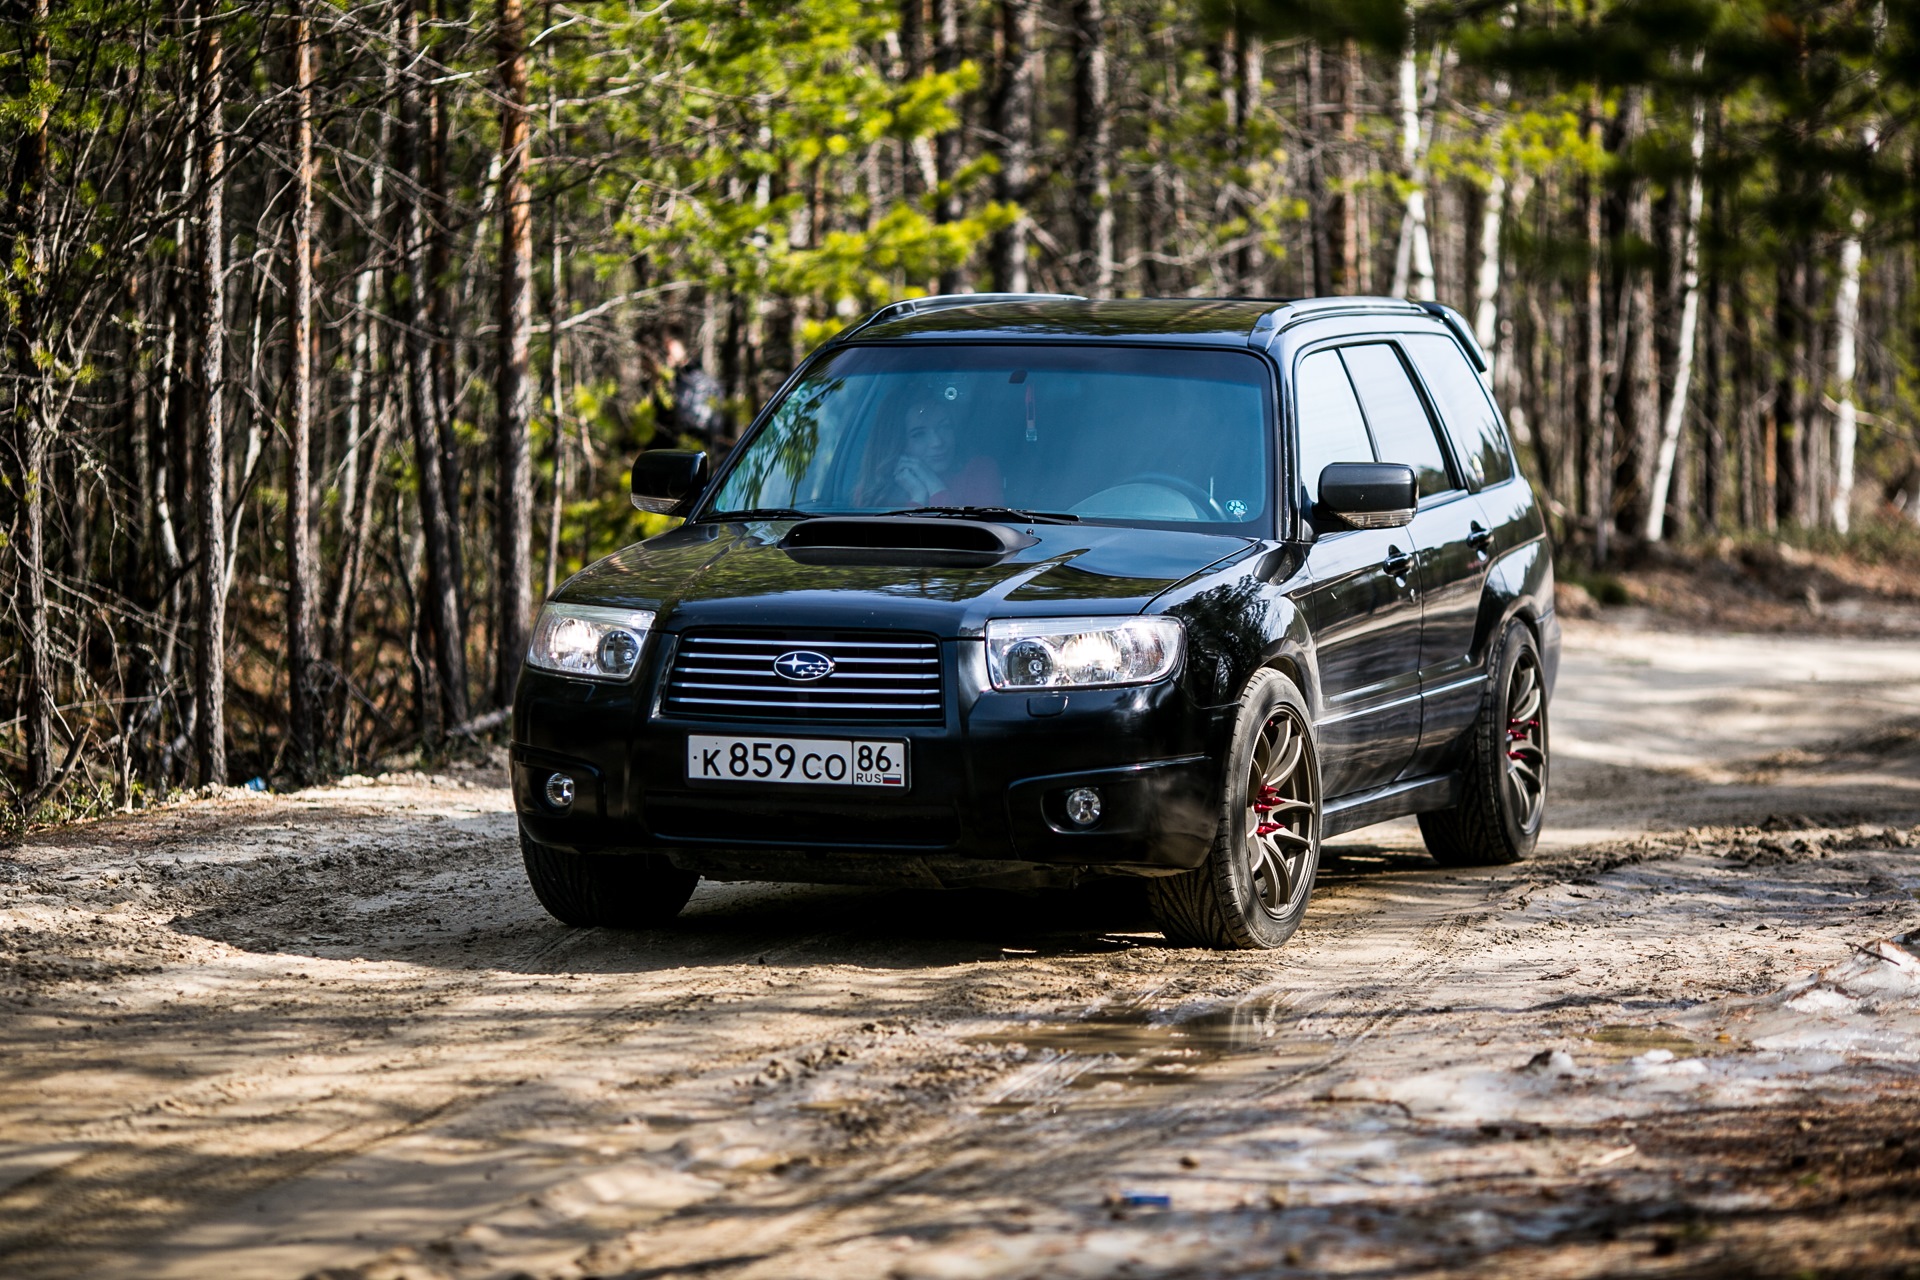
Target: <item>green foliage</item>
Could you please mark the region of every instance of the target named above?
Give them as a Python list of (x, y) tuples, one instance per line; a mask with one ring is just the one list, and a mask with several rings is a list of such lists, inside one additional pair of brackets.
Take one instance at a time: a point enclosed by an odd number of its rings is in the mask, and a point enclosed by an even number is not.
[[(708, 1), (664, 7), (596, 6), (610, 40), (557, 49), (549, 74), (573, 91), (645, 84), (649, 91), (600, 101), (568, 122), (582, 150), (605, 151), (608, 141), (619, 158), (596, 175), (591, 190), (613, 212), (615, 228), (639, 258), (672, 269), (677, 278), (765, 298), (810, 297), (827, 313), (866, 309), (917, 291), (916, 283), (967, 264), (987, 236), (1012, 222), (1018, 211), (993, 202), (977, 204), (958, 220), (940, 220), (932, 211), (950, 192), (971, 193), (994, 171), (991, 160), (966, 165), (924, 203), (872, 208), (870, 191), (836, 202), (837, 226), (813, 227), (809, 190), (824, 163), (858, 156), (885, 142), (914, 143), (957, 127), (956, 100), (981, 86), (976, 64), (899, 79), (871, 55), (898, 20), (895, 8), (868, 0), (803, 0), (797, 3)], [(813, 321), (809, 341), (830, 333), (838, 321)]]

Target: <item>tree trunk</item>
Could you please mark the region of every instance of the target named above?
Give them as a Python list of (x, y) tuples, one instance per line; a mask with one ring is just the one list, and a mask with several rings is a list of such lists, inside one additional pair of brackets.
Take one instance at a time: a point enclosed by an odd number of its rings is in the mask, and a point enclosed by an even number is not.
[(1114, 272), (1113, 218), (1111, 180), (1112, 124), (1108, 107), (1109, 81), (1104, 0), (1074, 0), (1072, 7), (1072, 34), (1074, 65), (1074, 109), (1076, 149), (1074, 215), (1081, 264), (1079, 275), (1087, 292), (1096, 297), (1108, 297), (1112, 291)]
[[(1474, 287), (1475, 299), (1474, 327), (1476, 338), (1488, 358), (1490, 378), (1498, 387), (1503, 381), (1499, 307), (1502, 264), (1501, 251), (1503, 223), (1509, 193), (1502, 157), (1496, 152), (1493, 157), (1491, 178), (1481, 208)], [(1504, 109), (1511, 95), (1510, 85), (1503, 77), (1494, 81), (1493, 100)], [(1526, 187), (1524, 172), (1517, 172), (1514, 193), (1516, 206), (1524, 204)]]
[[(1587, 507), (1594, 533), (1593, 560), (1596, 567), (1603, 566), (1610, 556), (1612, 527), (1613, 419), (1605, 407), (1604, 337), (1605, 319), (1601, 275), (1602, 253), (1602, 202), (1597, 178), (1588, 174), (1582, 178), (1582, 206), (1587, 256), (1581, 314), (1584, 355), (1581, 372), (1581, 433), (1584, 446)], [(1586, 125), (1590, 148), (1599, 149), (1601, 136), (1600, 107), (1597, 92), (1589, 100)]]
[[(1615, 407), (1623, 438), (1617, 442), (1614, 503), (1623, 532), (1644, 528), (1659, 422), (1659, 378), (1655, 339), (1655, 281), (1646, 253), (1654, 246), (1650, 183), (1628, 169), (1623, 204), (1625, 238), (1632, 247), (1632, 258), (1620, 269), (1619, 321), (1625, 341), (1615, 357), (1623, 363), (1615, 372), (1616, 386)], [(1625, 94), (1617, 133), (1621, 153), (1627, 152), (1645, 132), (1645, 90), (1633, 89)]]
[(530, 441), (533, 389), (529, 366), (532, 322), (532, 268), (531, 195), (527, 178), (530, 148), (525, 28), (521, 0), (503, 0), (497, 35), (501, 108), (501, 228), (498, 324), (498, 415), (495, 432), (497, 572), (495, 697), (499, 706), (510, 706), (528, 641), (531, 607), (531, 551), (532, 493)]
[[(384, 385), (378, 406), (372, 394), (375, 354), (384, 347), (374, 306), (378, 281), (377, 260), (370, 252), (355, 280), (355, 323), (350, 351), (347, 399), (347, 462), (341, 509), (343, 519), (352, 523), (342, 529), (346, 551), (328, 627), (327, 652), (342, 672), (351, 672), (354, 602), (371, 535), (379, 467), (393, 424), (393, 415), (385, 410), (387, 398)], [(387, 161), (393, 150), (392, 115), (382, 112), (377, 146), (371, 159), (367, 227), (377, 230), (384, 226)], [(397, 68), (390, 57), (384, 67), (388, 97), (393, 97)], [(365, 450), (364, 479), (357, 477), (363, 441), (371, 430), (374, 440)]]
[[(956, 222), (964, 215), (962, 205), (954, 185), (954, 180), (961, 167), (965, 123), (963, 118), (936, 138), (937, 195), (934, 204), (935, 220), (941, 223)], [(933, 0), (933, 68), (938, 73), (950, 73), (958, 69), (961, 59), (959, 28), (960, 0)], [(961, 278), (958, 268), (943, 273), (939, 282), (941, 293), (953, 293), (960, 287)]]
[(1801, 340), (1801, 306), (1804, 298), (1807, 266), (1799, 250), (1789, 245), (1785, 250), (1789, 256), (1779, 264), (1776, 277), (1775, 334), (1779, 364), (1773, 409), (1774, 451), (1773, 517), (1776, 524), (1791, 524), (1800, 518), (1803, 455), (1799, 439), (1800, 405), (1798, 367)]
[(1501, 263), (1500, 247), (1507, 184), (1503, 174), (1496, 167), (1483, 200), (1478, 235), (1478, 258), (1475, 282), (1474, 332), (1477, 340), (1487, 355), (1490, 369), (1497, 369), (1499, 329), (1498, 305)]
[[(52, 781), (52, 681), (45, 556), (45, 496), (48, 490), (48, 424), (42, 418), (51, 405), (35, 349), (34, 322), (26, 318), (25, 308), (40, 305), (32, 279), (19, 295), (24, 305), (20, 324), (7, 324), (7, 360), (10, 366), (11, 405), (18, 479), (17, 499), (24, 517), (24, 545), (20, 550), (23, 710), (27, 755), (26, 790), (37, 797)], [(43, 244), (44, 183), (48, 159), (48, 107), (44, 101), (35, 111), (33, 127), (13, 159), (7, 212), (13, 235), (6, 245), (8, 265), (23, 264), (30, 277), (40, 276), (45, 266)], [(34, 0), (29, 41), (29, 70), (20, 75), (15, 98), (28, 98), (37, 69), (46, 66), (50, 45), (48, 0)]]
[[(462, 520), (462, 465), (454, 425), (454, 365), (453, 316), (448, 284), (453, 206), (448, 194), (449, 176), (450, 125), (446, 90), (439, 75), (429, 73), (424, 114), (428, 137), (424, 161), (426, 196), (424, 205), (425, 293), (425, 325), (428, 337), (427, 353), (439, 450), (443, 502), (449, 517), (451, 576), (465, 616), (466, 576)], [(447, 20), (445, 0), (434, 0), (433, 10), (439, 21)]]
[(1025, 292), (1029, 289), (1027, 257), (1032, 221), (1026, 207), (1032, 195), (1032, 176), (1035, 94), (1040, 57), (1036, 44), (1039, 0), (1002, 0), (999, 8), (1002, 36), (1002, 59), (992, 108), (993, 128), (1000, 141), (1000, 166), (996, 194), (999, 201), (1020, 206), (1021, 211), (1014, 224), (996, 233), (991, 252), (994, 287), (1003, 292)]
[[(548, 347), (547, 388), (550, 407), (551, 461), (551, 492), (545, 554), (543, 599), (551, 596), (557, 585), (564, 503), (567, 486), (568, 459), (561, 378), (562, 317), (565, 309), (566, 273), (562, 253), (560, 201), (559, 187), (553, 186), (550, 201), (550, 289), (547, 316)], [(551, 151), (557, 150), (560, 136), (557, 89), (548, 102), (547, 122)]]
[(226, 178), (223, 127), (223, 52), (216, 0), (202, 0), (200, 11), (198, 126), (195, 131), (202, 185), (198, 251), (200, 306), (200, 414), (194, 458), (199, 515), (199, 628), (196, 645), (195, 748), (199, 783), (223, 785), (228, 781), (224, 727), (225, 523), (225, 448), (223, 408), (225, 327), (224, 188)]
[[(1264, 84), (1265, 47), (1263, 40), (1242, 30), (1232, 42), (1228, 73), (1238, 81), (1238, 92), (1233, 100), (1239, 107), (1232, 124), (1236, 167), (1246, 169), (1251, 156), (1249, 132), (1262, 103)], [(1233, 292), (1245, 296), (1260, 296), (1266, 293), (1264, 278), (1266, 256), (1258, 241), (1257, 193), (1249, 191), (1246, 196), (1245, 218), (1247, 226), (1234, 266)]]
[[(1833, 527), (1842, 534), (1850, 532), (1858, 428), (1855, 402), (1862, 252), (1861, 236), (1866, 222), (1865, 210), (1857, 207), (1851, 214), (1848, 234), (1843, 244), (1840, 259), (1840, 280), (1835, 312), (1834, 378), (1837, 400), (1834, 429), (1833, 466), (1834, 479), (1830, 513)], [(1869, 127), (1865, 140), (1870, 152), (1877, 146), (1877, 131)]]
[[(1700, 489), (1700, 518), (1710, 536), (1720, 533), (1725, 519), (1729, 476), (1729, 464), (1724, 382), (1728, 365), (1725, 317), (1723, 313), (1723, 269), (1716, 263), (1709, 272), (1704, 310), (1706, 326), (1703, 387), (1704, 451)], [(1723, 226), (1723, 196), (1716, 188), (1713, 223), (1716, 231)]]
[[(1397, 251), (1392, 296), (1432, 300), (1436, 297), (1433, 259), (1427, 218), (1426, 187), (1426, 150), (1421, 123), (1421, 99), (1412, 29), (1399, 66), (1399, 105), (1401, 117), (1401, 146), (1403, 170), (1411, 188), (1406, 203)], [(1428, 72), (1430, 94), (1435, 94), (1443, 54), (1437, 49), (1431, 56)]]
[(1682, 309), (1675, 349), (1676, 366), (1671, 396), (1662, 421), (1659, 448), (1650, 488), (1644, 533), (1649, 542), (1659, 542), (1663, 539), (1669, 491), (1689, 393), (1699, 311), (1699, 227), (1704, 197), (1701, 167), (1705, 148), (1704, 104), (1695, 103), (1691, 144), (1692, 169), (1689, 182), (1683, 237)]
[(1755, 331), (1758, 315), (1745, 273), (1734, 274), (1727, 315), (1733, 324), (1733, 400), (1740, 458), (1740, 526), (1746, 530), (1770, 530), (1774, 529), (1773, 485), (1773, 459), (1771, 441), (1760, 412), (1762, 376), (1756, 349)]
[(1327, 95), (1326, 60), (1318, 44), (1309, 44), (1304, 53), (1303, 83), (1305, 102), (1300, 127), (1307, 151), (1305, 169), (1312, 294), (1322, 296), (1334, 293), (1334, 239), (1329, 220), (1331, 205), (1328, 189), (1328, 132), (1324, 122), (1325, 113), (1323, 105)]
[[(399, 91), (400, 117), (395, 130), (395, 170), (399, 179), (396, 212), (403, 268), (391, 281), (404, 355), (406, 405), (414, 445), (427, 584), (418, 616), (431, 637), (433, 681), (438, 684), (438, 707), (447, 729), (468, 719), (465, 617), (460, 603), (455, 514), (447, 505), (442, 444), (426, 302), (431, 289), (426, 244), (427, 212), (418, 193), (421, 162), (422, 93), (412, 72)], [(408, 0), (400, 16), (400, 47), (409, 65), (416, 61), (419, 47), (419, 13), (415, 0)]]
[(286, 536), (290, 585), (286, 600), (289, 692), (289, 746), (294, 777), (305, 785), (315, 780), (318, 731), (312, 675), (315, 582), (309, 504), (311, 488), (313, 247), (313, 74), (310, 26), (301, 0), (295, 0), (292, 22), (294, 105), (293, 151), (295, 174), (291, 245), (291, 317), (289, 349), (291, 407), (286, 488)]
[(1360, 219), (1364, 205), (1355, 186), (1354, 150), (1357, 138), (1356, 89), (1361, 73), (1355, 43), (1347, 40), (1334, 64), (1337, 68), (1337, 87), (1334, 92), (1338, 113), (1339, 147), (1334, 168), (1335, 186), (1328, 213), (1329, 255), (1333, 270), (1332, 289), (1337, 295), (1364, 292), (1368, 285), (1364, 269)]

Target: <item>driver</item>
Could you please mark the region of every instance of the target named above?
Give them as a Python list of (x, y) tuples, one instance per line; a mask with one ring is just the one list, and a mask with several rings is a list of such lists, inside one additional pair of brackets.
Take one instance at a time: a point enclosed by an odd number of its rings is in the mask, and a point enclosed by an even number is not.
[(977, 453), (961, 464), (957, 444), (959, 423), (953, 406), (938, 400), (912, 402), (906, 409), (894, 431), (884, 433), (877, 443), (882, 454), (874, 471), (881, 479), (879, 502), (897, 506), (996, 506), (1004, 503), (1004, 481), (993, 458)]

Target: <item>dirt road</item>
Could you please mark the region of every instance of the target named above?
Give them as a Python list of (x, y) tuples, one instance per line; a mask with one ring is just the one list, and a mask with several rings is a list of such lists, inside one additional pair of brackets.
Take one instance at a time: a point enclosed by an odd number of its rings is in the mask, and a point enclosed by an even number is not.
[(525, 891), (505, 795), (489, 772), (357, 781), (291, 796), (231, 795), (43, 836), (0, 856), (0, 1273), (12, 1277), (845, 1277), (1208, 1276), (1306, 1271), (1543, 1274), (1901, 1274), (1920, 1262), (1920, 958), (1920, 849), (1920, 644), (1890, 641), (1708, 637), (1573, 626), (1556, 706), (1552, 832), (1534, 862), (1488, 873), (1436, 869), (1409, 823), (1354, 834), (1331, 847), (1308, 924), (1278, 955), (1220, 955), (1167, 948), (1127, 890), (1022, 895), (703, 885), (677, 928), (641, 935), (563, 929)]

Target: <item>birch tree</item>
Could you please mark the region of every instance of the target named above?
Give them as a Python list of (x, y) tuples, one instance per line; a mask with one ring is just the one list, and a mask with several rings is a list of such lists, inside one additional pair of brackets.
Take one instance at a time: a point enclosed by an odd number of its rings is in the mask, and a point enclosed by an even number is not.
[[(1436, 300), (1434, 266), (1427, 216), (1427, 147), (1431, 140), (1431, 130), (1422, 128), (1422, 97), (1415, 50), (1410, 36), (1399, 63), (1399, 106), (1402, 167), (1409, 187), (1399, 236), (1391, 295), (1427, 301)], [(1441, 75), (1446, 56), (1444, 47), (1436, 47), (1429, 57), (1425, 95), (1428, 105), (1437, 100)]]
[[(1658, 455), (1651, 484), (1644, 534), (1649, 542), (1660, 542), (1664, 536), (1669, 493), (1688, 402), (1694, 361), (1700, 304), (1700, 224), (1704, 200), (1702, 168), (1705, 151), (1705, 103), (1697, 98), (1692, 109), (1691, 158), (1685, 209), (1681, 317), (1675, 351), (1676, 364), (1673, 385), (1662, 421)], [(1694, 65), (1697, 72), (1704, 58), (1696, 54)]]
[[(1862, 260), (1862, 237), (1867, 221), (1865, 208), (1855, 207), (1849, 216), (1848, 231), (1841, 248), (1839, 264), (1840, 277), (1835, 307), (1834, 379), (1836, 403), (1834, 412), (1833, 481), (1830, 516), (1833, 528), (1843, 534), (1851, 531), (1858, 439), (1858, 411), (1856, 403), (1856, 384)], [(1869, 154), (1878, 149), (1878, 131), (1869, 125), (1864, 140)]]

